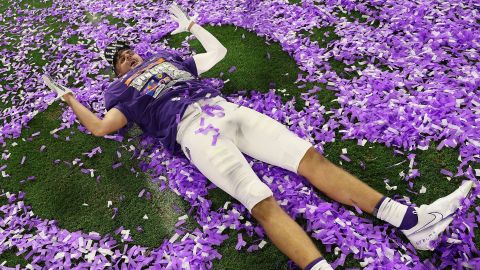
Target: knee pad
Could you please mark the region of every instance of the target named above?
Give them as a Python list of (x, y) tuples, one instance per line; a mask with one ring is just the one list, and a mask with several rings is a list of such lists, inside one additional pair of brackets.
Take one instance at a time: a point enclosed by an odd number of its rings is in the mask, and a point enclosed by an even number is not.
[(212, 148), (207, 151), (206, 155), (211, 165), (226, 179), (222, 179), (222, 181), (226, 181), (223, 187), (225, 191), (241, 202), (250, 211), (257, 203), (266, 198), (273, 195), (271, 191), (258, 177), (253, 171), (246, 161), (243, 156), (238, 156), (234, 149), (228, 149), (228, 145), (218, 144), (217, 146)]

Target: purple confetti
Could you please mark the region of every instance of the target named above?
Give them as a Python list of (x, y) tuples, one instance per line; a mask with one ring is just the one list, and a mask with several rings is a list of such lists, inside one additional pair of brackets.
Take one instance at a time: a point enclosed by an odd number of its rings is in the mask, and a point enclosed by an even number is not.
[(246, 242), (244, 241), (241, 233), (239, 233), (237, 239), (237, 243), (235, 247), (236, 250), (240, 250), (242, 247), (246, 246)]
[[(300, 95), (306, 106), (300, 111), (293, 110), (294, 101), (283, 103), (272, 93), (251, 92), (247, 98), (242, 90), (228, 97), (231, 102), (254, 109), (287, 124), (291, 131), (315, 143), (318, 149), (323, 150), (323, 143), (333, 142), (337, 133), (344, 139), (374, 142), (408, 153), (435, 143), (438, 149), (458, 147), (461, 160), (456, 171), (467, 178), (477, 181), (471, 164), (479, 162), (480, 142), (478, 115), (480, 100), (476, 94), (480, 83), (478, 68), (479, 52), (476, 1), (429, 3), (387, 0), (383, 2), (340, 1), (295, 5), (287, 2), (269, 1), (254, 2), (209, 1), (181, 4), (204, 16), (199, 17), (199, 24), (231, 24), (251, 31), (265, 38), (267, 44), (278, 43), (283, 51), (289, 54), (305, 75), (304, 82), (327, 84), (327, 88), (335, 92), (339, 109), (330, 109), (328, 121), (324, 107), (308, 88)], [(38, 66), (19, 54), (44, 47), (44, 56), (51, 56), (42, 71), (53, 74), (66, 82), (71, 78), (86, 85), (78, 93), (83, 102), (91, 104), (95, 113), (103, 113), (103, 90), (111, 81), (99, 72), (105, 66), (91, 46), (68, 45), (67, 39), (75, 34), (95, 41), (101, 50), (116, 34), (125, 33), (133, 39), (138, 30), (151, 28), (151, 18), (155, 17), (160, 30), (142, 34), (145, 39), (134, 48), (142, 55), (165, 49), (187, 55), (189, 48), (171, 49), (156, 41), (167, 35), (175, 28), (162, 5), (151, 5), (139, 12), (131, 0), (125, 3), (100, 0), (93, 5), (76, 5), (71, 1), (54, 2), (50, 8), (31, 10), (13, 4), (0, 14), (6, 33), (23, 37), (18, 50), (4, 50), (1, 71), (6, 82), (0, 91), (2, 100), (11, 100), (12, 105), (1, 113), (0, 143), (5, 145), (7, 139), (19, 138), (36, 111), (43, 112), (54, 97), (33, 74), (38, 74)], [(20, 249), (32, 267), (56, 268), (60, 265), (66, 268), (102, 268), (107, 262), (118, 268), (151, 267), (154, 261), (158, 268), (180, 268), (182, 262), (206, 270), (222, 256), (214, 249), (228, 237), (218, 232), (218, 223), (260, 238), (264, 236), (264, 231), (253, 221), (248, 225), (240, 216), (247, 217), (245, 207), (236, 204), (229, 214), (211, 209), (211, 201), (205, 198), (212, 184), (181, 157), (175, 157), (164, 151), (152, 152), (144, 155), (155, 154), (147, 167), (168, 177), (168, 187), (196, 208), (195, 217), (201, 226), (194, 233), (202, 244), (201, 248), (184, 234), (174, 243), (166, 242), (144, 257), (146, 247), (130, 246), (117, 249), (115, 240), (106, 237), (104, 242), (115, 256), (103, 254), (97, 249), (92, 259), (78, 250), (80, 241), (98, 238), (85, 233), (61, 230), (52, 222), (27, 215), (27, 207), (13, 195), (7, 196), (10, 204), (1, 207), (3, 221), (10, 218), (2, 228), (1, 239), (6, 239), (24, 228), (32, 228), (45, 237), (30, 241), (31, 237), (17, 238), (10, 243), (15, 247), (0, 245), (0, 249)], [(410, 243), (387, 229), (389, 225), (373, 225), (372, 221), (354, 216), (339, 204), (322, 200), (298, 177), (257, 161), (254, 170), (260, 176), (275, 180), (267, 184), (292, 216), (301, 215), (306, 221), (308, 234), (321, 241), (328, 253), (337, 246), (342, 253), (334, 258), (333, 266), (343, 266), (347, 256), (351, 255), (368, 269), (399, 269), (415, 267), (421, 269), (480, 268), (479, 254), (471, 230), (478, 225), (480, 209), (467, 207), (455, 216), (451, 228), (437, 244), (437, 251), (425, 259), (418, 256)], [(77, 27), (68, 26), (62, 35), (47, 40), (42, 38), (47, 30), (38, 28), (51, 14), (68, 22), (77, 22)], [(334, 25), (340, 39), (331, 41), (326, 49), (299, 32)], [(99, 12), (122, 19), (131, 18), (136, 20), (135, 27), (86, 22), (85, 14)], [(70, 129), (79, 121), (65, 105), (59, 129)], [(347, 65), (345, 71), (355, 79), (348, 79), (334, 71), (329, 63), (332, 58)], [(361, 12), (365, 22), (350, 22), (338, 14), (344, 10)], [(472, 197), (464, 202), (470, 206), (477, 204), (478, 187)], [(195, 180), (190, 182), (178, 173), (179, 169), (189, 172)], [(419, 171), (412, 168), (406, 180), (418, 177)], [(212, 85), (223, 86), (223, 80), (212, 79)], [(35, 89), (24, 94), (19, 98), (20, 88)], [(12, 40), (5, 36), (0, 43), (11, 45)], [(243, 248), (243, 238), (239, 234), (237, 246)], [(123, 141), (123, 136), (107, 136), (117, 141)], [(132, 237), (122, 234), (122, 240), (128, 241)], [(142, 142), (156, 143), (149, 137)], [(256, 242), (246, 250), (254, 251)], [(163, 149), (158, 143), (152, 149)], [(72, 62), (65, 66), (64, 58)], [(357, 67), (354, 62), (366, 62)], [(83, 126), (79, 126), (80, 132), (86, 132)], [(320, 127), (309, 131), (308, 126)], [(286, 191), (280, 194), (279, 185)], [(328, 30), (323, 36), (332, 36)], [(129, 263), (122, 259), (124, 253)], [(25, 29), (33, 30), (25, 35)], [(66, 240), (59, 246), (57, 241)], [(163, 258), (168, 253), (170, 260)]]
[(441, 169), (440, 172), (441, 173), (450, 177), (453, 177), (453, 173), (445, 169)]
[(348, 162), (351, 162), (351, 159), (347, 156), (345, 154), (341, 154), (340, 157), (344, 160)]
[(112, 165), (113, 170), (114, 169), (116, 169), (121, 166), (122, 166), (122, 163), (120, 162), (118, 163), (116, 163)]
[(235, 72), (237, 70), (236, 66), (233, 66), (229, 68), (228, 72), (231, 73)]

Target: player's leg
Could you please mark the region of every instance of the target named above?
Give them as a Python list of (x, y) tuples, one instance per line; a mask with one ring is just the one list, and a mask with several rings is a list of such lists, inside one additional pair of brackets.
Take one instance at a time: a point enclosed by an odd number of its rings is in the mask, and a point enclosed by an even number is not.
[(303, 269), (332, 269), (328, 263), (324, 260), (322, 256), (309, 237), (301, 227), (281, 208), (273, 197), (268, 197), (255, 205), (251, 211), (253, 215), (265, 230), (271, 241), (287, 256)]
[(313, 148), (311, 148), (306, 153), (299, 165), (298, 173), (306, 178), (316, 187), (330, 197), (349, 205), (355, 204), (363, 210), (399, 228), (407, 237), (411, 241), (415, 248), (422, 250), (432, 250), (433, 246), (430, 245), (430, 241), (435, 240), (443, 232), (453, 219), (451, 216), (460, 205), (461, 199), (465, 198), (468, 194), (473, 185), (473, 181), (466, 181), (455, 191), (447, 196), (443, 197), (428, 205), (423, 205), (419, 207), (412, 207), (397, 202), (385, 196), (374, 190), (354, 176), (330, 162)]
[(341, 168), (332, 163), (318, 152), (315, 148), (311, 147), (307, 151), (299, 164), (297, 173), (305, 178), (317, 188), (330, 198), (347, 205), (353, 206), (354, 204), (365, 212), (372, 214), (375, 208), (382, 198), (383, 195)]
[(311, 143), (299, 137), (282, 124), (267, 116), (249, 108), (241, 107), (236, 112), (237, 116), (235, 120), (238, 122), (239, 128), (235, 140), (238, 147), (242, 152), (257, 159), (273, 165), (278, 166), (306, 177), (313, 185), (328, 196), (336, 201), (349, 205), (355, 204), (363, 210), (367, 212), (372, 213), (376, 205), (382, 197), (382, 195), (367, 185), (338, 167), (331, 163), (314, 149)]
[[(194, 134), (200, 126), (196, 121), (192, 121), (188, 128), (182, 129), (182, 137), (177, 139), (186, 155), (199, 171), (217, 186), (241, 202), (254, 216), (265, 230), (270, 239), (284, 254), (301, 267), (305, 268), (313, 261), (322, 257), (320, 253), (309, 237), (297, 223), (289, 216), (283, 210), (272, 197), (272, 192), (258, 177), (252, 169), (243, 155), (232, 141), (221, 135), (217, 139), (216, 144), (212, 145), (212, 134)], [(211, 118), (206, 118), (204, 125), (211, 124), (221, 130), (228, 130), (231, 123), (229, 113), (234, 107), (225, 108), (225, 118), (221, 119)], [(313, 269), (331, 269), (324, 259), (319, 262), (318, 267)]]
[[(303, 176), (317, 188), (331, 198), (337, 201), (351, 206), (355, 204), (361, 209), (401, 229), (418, 249), (431, 249), (428, 242), (438, 237), (438, 234), (444, 230), (452, 219), (447, 219), (460, 205), (460, 200), (468, 194), (472, 183), (465, 183), (453, 193), (427, 206), (416, 208), (401, 204), (384, 196), (357, 178), (329, 161), (314, 149), (310, 143), (300, 138), (280, 123), (271, 118), (256, 111), (245, 107), (239, 107), (236, 120), (240, 124), (236, 144), (242, 152), (262, 161), (278, 166), (299, 174)], [(435, 213), (440, 213), (432, 223), (432, 217)], [(430, 226), (430, 230), (423, 230)]]

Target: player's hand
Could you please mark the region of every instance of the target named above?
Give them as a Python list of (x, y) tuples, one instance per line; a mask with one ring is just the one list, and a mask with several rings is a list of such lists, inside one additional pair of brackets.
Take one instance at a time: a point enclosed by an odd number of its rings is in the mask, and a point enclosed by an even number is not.
[(64, 101), (66, 101), (64, 97), (67, 97), (66, 94), (74, 96), (72, 90), (68, 88), (53, 81), (51, 77), (47, 75), (42, 75), (42, 78), (47, 87), (49, 87), (51, 90), (56, 92), (57, 93), (57, 97), (56, 99), (60, 98)]
[(197, 16), (190, 18), (186, 12), (181, 9), (178, 5), (174, 4), (172, 4), (169, 9), (171, 13), (170, 17), (179, 24), (179, 25), (176, 30), (175, 30), (171, 33), (172, 35), (187, 31), (188, 31), (188, 27), (192, 21), (194, 22)]

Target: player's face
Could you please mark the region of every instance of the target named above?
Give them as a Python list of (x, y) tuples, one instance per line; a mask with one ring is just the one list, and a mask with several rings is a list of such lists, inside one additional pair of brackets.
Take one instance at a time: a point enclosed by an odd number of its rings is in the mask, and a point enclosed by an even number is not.
[(137, 54), (131, 50), (129, 49), (127, 50), (123, 50), (118, 57), (117, 63), (116, 64), (116, 68), (118, 76), (119, 77), (123, 75), (132, 69), (143, 63), (143, 59)]

